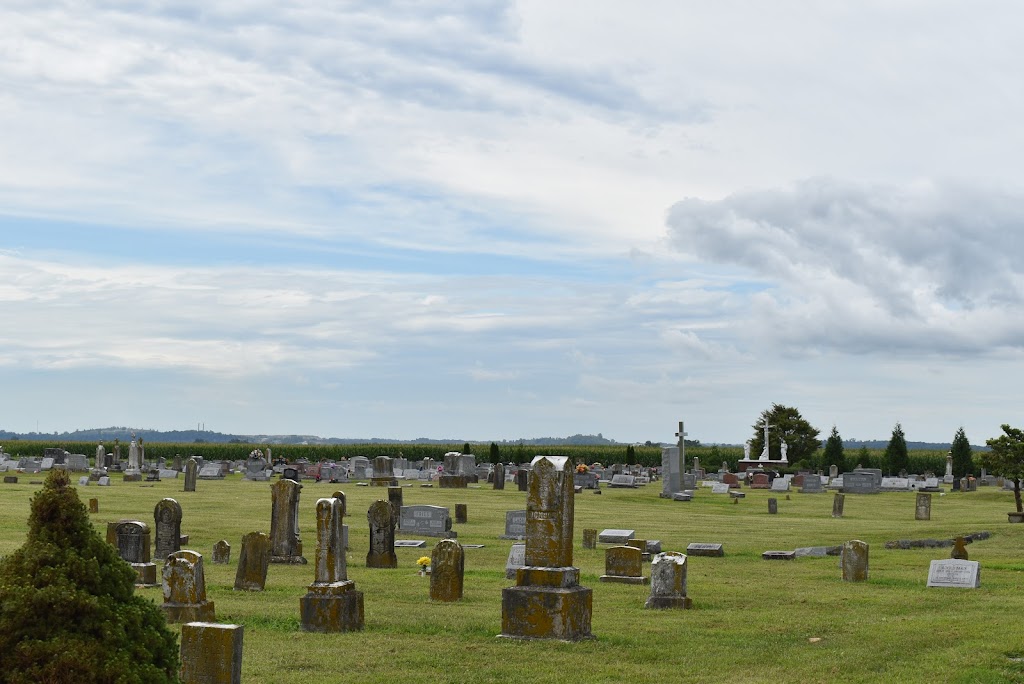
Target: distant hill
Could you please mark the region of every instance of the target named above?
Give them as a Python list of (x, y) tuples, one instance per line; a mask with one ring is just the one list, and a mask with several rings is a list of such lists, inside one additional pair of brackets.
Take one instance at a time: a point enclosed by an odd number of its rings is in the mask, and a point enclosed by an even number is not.
[[(328, 438), (312, 435), (241, 435), (202, 430), (178, 430), (168, 431), (123, 427), (106, 427), (59, 433), (17, 433), (0, 430), (0, 440), (60, 441), (77, 442), (113, 442), (116, 438), (125, 443), (131, 442), (133, 434), (145, 442), (158, 443), (260, 443), (283, 445), (292, 444), (453, 444), (479, 441), (460, 438), (441, 439), (421, 438), (406, 440), (390, 438)], [(604, 437), (599, 433), (595, 435), (578, 434), (563, 438), (551, 437), (495, 441), (500, 445), (512, 445), (519, 444), (535, 446), (556, 445), (620, 445), (615, 441)]]

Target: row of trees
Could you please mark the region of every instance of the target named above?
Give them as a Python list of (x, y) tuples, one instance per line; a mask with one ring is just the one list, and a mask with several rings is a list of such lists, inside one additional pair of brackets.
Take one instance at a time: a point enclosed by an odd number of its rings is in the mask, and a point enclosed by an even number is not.
[[(788, 448), (787, 458), (791, 464), (803, 463), (808, 466), (820, 464), (825, 469), (835, 464), (842, 471), (847, 459), (841, 435), (834, 425), (826, 441), (821, 460), (815, 457), (820, 444), (819, 436), (820, 431), (803, 418), (797, 409), (774, 403), (771, 408), (762, 412), (757, 423), (753, 425), (754, 435), (750, 442), (752, 456), (762, 452), (764, 444), (764, 426), (769, 424), (769, 455), (771, 459), (781, 458), (781, 444), (784, 439)], [(912, 470), (905, 434), (900, 423), (896, 423), (885, 451), (883, 469), (894, 475), (900, 472)], [(953, 475), (958, 478), (974, 473), (972, 447), (962, 427), (957, 430), (952, 442)]]

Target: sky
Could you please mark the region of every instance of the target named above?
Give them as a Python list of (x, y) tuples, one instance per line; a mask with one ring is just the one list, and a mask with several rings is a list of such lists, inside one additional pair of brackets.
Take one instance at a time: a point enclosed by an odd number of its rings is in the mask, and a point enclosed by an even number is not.
[(887, 439), (898, 422), (910, 441), (950, 441), (960, 426), (974, 445), (999, 434), (1002, 422), (1020, 426), (1024, 369), (1024, 92), (1020, 83), (1022, 9), (1017, 2), (922, 0), (658, 2), (229, 0), (148, 2), (10, 0), (0, 13), (0, 430), (50, 432), (112, 426), (262, 434), (490, 440), (600, 433), (619, 442), (674, 441), (678, 422), (703, 443), (742, 443), (773, 402), (795, 407), (825, 438), (834, 426), (845, 439)]

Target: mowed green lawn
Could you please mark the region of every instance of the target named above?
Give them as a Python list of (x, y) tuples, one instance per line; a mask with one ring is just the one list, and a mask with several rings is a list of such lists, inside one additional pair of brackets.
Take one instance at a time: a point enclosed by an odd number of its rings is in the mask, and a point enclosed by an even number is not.
[[(466, 550), (465, 599), (449, 605), (429, 601), (429, 578), (418, 576), (415, 561), (431, 549), (398, 549), (398, 570), (366, 569), (368, 533), (365, 511), (385, 490), (353, 484), (303, 483), (300, 524), (305, 556), (311, 560), (315, 547), (314, 502), (340, 488), (347, 494), (350, 531), (349, 576), (365, 596), (365, 630), (359, 633), (307, 634), (299, 628), (299, 600), (314, 577), (312, 566), (271, 566), (265, 593), (232, 591), (242, 535), (252, 531), (270, 532), (270, 484), (229, 479), (198, 482), (197, 493), (184, 493), (182, 479), (77, 488), (84, 503), (97, 497), (100, 512), (91, 516), (98, 532), (104, 535), (107, 521), (133, 517), (153, 525), (153, 508), (162, 497), (174, 497), (184, 508), (182, 531), (191, 536), (188, 547), (205, 555), (208, 598), (215, 602), (218, 621), (245, 624), (243, 680), (304, 684), (315, 682), (578, 682), (705, 681), (756, 682), (880, 681), (977, 682), (1024, 681), (1024, 605), (1024, 525), (1007, 524), (1013, 494), (992, 488), (933, 496), (932, 521), (914, 521), (915, 494), (846, 495), (845, 518), (831, 519), (833, 494), (774, 494), (752, 490), (738, 503), (704, 489), (689, 503), (659, 499), (660, 482), (636, 490), (606, 489), (576, 495), (575, 558), (584, 585), (593, 589), (593, 641), (572, 644), (499, 639), (502, 588), (512, 585), (503, 571), (511, 541), (502, 540), (505, 511), (525, 508), (526, 496), (513, 487), (494, 492), (488, 484), (464, 490), (406, 487), (404, 503), (448, 506), (467, 503), (469, 523), (455, 526), (460, 541), (486, 547)], [(663, 550), (683, 551), (690, 542), (723, 542), (725, 558), (690, 557), (688, 584), (695, 608), (688, 611), (650, 611), (643, 608), (649, 587), (600, 583), (605, 551), (581, 549), (582, 529), (635, 528), (638, 538), (660, 539)], [(985, 530), (993, 537), (968, 545), (970, 558), (982, 563), (980, 590), (925, 588), (929, 561), (948, 557), (949, 549), (885, 550), (886, 540), (944, 538)], [(789, 562), (761, 560), (761, 551), (837, 544), (858, 538), (871, 544), (869, 582), (842, 583), (836, 557), (804, 558)], [(20, 482), (0, 488), (0, 553), (8, 553), (24, 541), (29, 500), (42, 476), (20, 475)], [(230, 565), (212, 565), (212, 545), (223, 538), (233, 545)], [(767, 514), (768, 496), (779, 498), (779, 514)], [(159, 588), (138, 591), (160, 603)]]

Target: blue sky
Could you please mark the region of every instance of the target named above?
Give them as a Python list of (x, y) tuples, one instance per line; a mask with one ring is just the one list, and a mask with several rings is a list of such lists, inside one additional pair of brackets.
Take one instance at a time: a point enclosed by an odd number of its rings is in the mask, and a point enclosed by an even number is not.
[(233, 433), (489, 440), (599, 432), (622, 441), (671, 440), (678, 419), (701, 442), (741, 443), (772, 402), (793, 405), (826, 434), (834, 424), (845, 438), (886, 438), (899, 421), (909, 440), (948, 441), (961, 425), (976, 444), (1021, 416), (1024, 181), (1018, 8), (1011, 2), (646, 2), (246, 2), (5, 3), (0, 17), (0, 429), (55, 431), (115, 425), (168, 430), (196, 426)]

